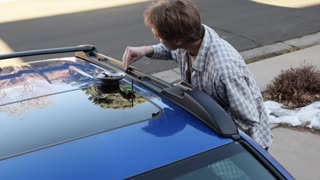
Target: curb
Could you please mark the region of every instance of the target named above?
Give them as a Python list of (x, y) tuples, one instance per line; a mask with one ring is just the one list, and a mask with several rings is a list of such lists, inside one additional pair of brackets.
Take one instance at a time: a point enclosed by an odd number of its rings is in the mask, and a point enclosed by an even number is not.
[[(241, 56), (242, 55), (246, 62), (248, 64), (269, 58), (296, 51), (302, 49), (320, 44), (320, 32), (315, 33), (307, 35), (297, 38), (264, 46), (244, 51), (240, 52)], [(172, 68), (174, 69), (170, 69), (163, 71), (151, 74), (151, 75), (164, 80), (169, 83), (174, 83), (180, 80), (180, 77), (179, 68)]]
[(254, 62), (272, 57), (288, 53), (302, 49), (316, 45), (320, 44), (320, 32), (315, 33), (307, 35), (301, 37), (272, 44), (252, 49), (245, 51), (240, 52), (240, 53), (248, 64)]

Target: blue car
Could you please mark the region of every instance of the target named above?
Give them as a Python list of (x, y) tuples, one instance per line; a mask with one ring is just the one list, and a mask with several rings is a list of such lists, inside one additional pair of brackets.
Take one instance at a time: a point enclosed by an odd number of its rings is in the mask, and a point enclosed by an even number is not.
[(30, 56), (34, 59), (40, 55), (63, 53), (74, 53), (71, 57), (67, 57), (34, 61), (20, 65), (4, 67), (0, 68), (0, 180), (90, 180), (101, 179), (105, 180), (130, 179), (157, 179), (198, 180), (207, 179), (230, 180), (294, 179), (286, 170), (263, 149), (242, 132), (237, 129), (233, 121), (217, 103), (204, 93), (183, 82), (173, 85), (151, 76), (146, 75), (131, 66), (126, 72), (122, 68), (122, 63), (98, 52), (94, 46), (88, 45), (80, 46), (19, 52), (11, 54), (0, 55), (0, 65), (2, 59)]

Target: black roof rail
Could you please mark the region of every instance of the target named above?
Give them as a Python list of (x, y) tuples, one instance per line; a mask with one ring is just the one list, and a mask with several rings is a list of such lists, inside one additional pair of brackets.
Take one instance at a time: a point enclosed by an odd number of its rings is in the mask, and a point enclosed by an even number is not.
[[(216, 103), (213, 99), (203, 92), (199, 90), (191, 88), (182, 84), (175, 86), (152, 76), (145, 75), (135, 68), (129, 67), (127, 71), (126, 70), (126, 75), (133, 79), (139, 83), (141, 83), (156, 92), (159, 93), (168, 99), (186, 110), (195, 116), (221, 136), (228, 137), (235, 139), (239, 139), (240, 137), (238, 130), (232, 118), (226, 113), (222, 107)], [(107, 56), (99, 53), (95, 49), (94, 51), (84, 52), (76, 52), (75, 55), (77, 57), (91, 62), (105, 68), (110, 68), (118, 70), (123, 72), (123, 63), (117, 60)]]
[(81, 51), (85, 52), (94, 51), (96, 48), (94, 46), (90, 45), (78, 45), (80, 46), (68, 47), (56, 48), (46, 49), (34, 50), (17, 52), (13, 53), (0, 55), (0, 60), (14, 58), (30, 56), (40, 55), (53, 54), (64, 53)]

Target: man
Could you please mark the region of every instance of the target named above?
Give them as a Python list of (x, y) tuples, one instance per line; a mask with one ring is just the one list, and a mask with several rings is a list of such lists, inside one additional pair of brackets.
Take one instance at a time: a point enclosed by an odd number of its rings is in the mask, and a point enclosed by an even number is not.
[(239, 53), (227, 42), (219, 37), (215, 31), (206, 25), (202, 25), (199, 11), (190, 0), (159, 0), (154, 2), (144, 13), (145, 24), (150, 28), (156, 39), (160, 41), (160, 44), (151, 46), (131, 47), (127, 47), (123, 55), (124, 68), (127, 69), (130, 64), (145, 56), (158, 59), (174, 59), (178, 64), (181, 72), (182, 80), (188, 82), (209, 95), (216, 101), (231, 115), (238, 127), (264, 148), (268, 149), (272, 141), (268, 115), (264, 106), (261, 93), (254, 80), (248, 71), (245, 62)]

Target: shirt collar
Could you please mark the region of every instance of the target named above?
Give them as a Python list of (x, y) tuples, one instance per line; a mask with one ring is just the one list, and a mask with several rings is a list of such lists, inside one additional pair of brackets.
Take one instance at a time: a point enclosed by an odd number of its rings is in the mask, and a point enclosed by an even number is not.
[(192, 68), (198, 71), (204, 71), (207, 58), (207, 53), (209, 48), (210, 42), (210, 36), (208, 27), (206, 25), (202, 25), (204, 28), (204, 34), (201, 45), (199, 49), (199, 51), (194, 64), (193, 63)]

